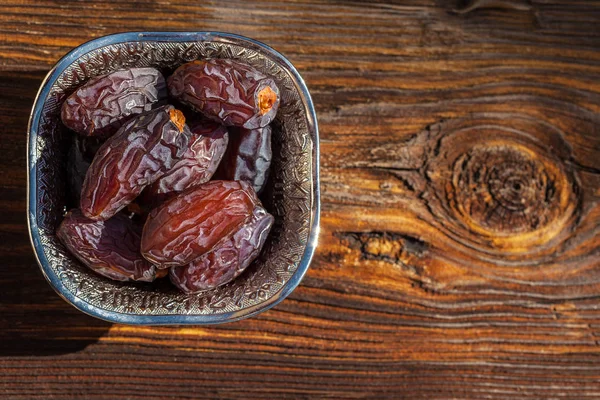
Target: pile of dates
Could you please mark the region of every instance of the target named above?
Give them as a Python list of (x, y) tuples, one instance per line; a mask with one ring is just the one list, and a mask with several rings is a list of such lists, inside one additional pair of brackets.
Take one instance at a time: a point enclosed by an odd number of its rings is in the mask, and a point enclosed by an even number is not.
[(74, 256), (95, 272), (113, 280), (149, 282), (168, 275), (175, 286), (188, 293), (211, 289), (229, 282), (238, 276), (257, 258), (275, 219), (266, 211), (258, 197), (267, 181), (272, 154), (270, 122), (274, 119), (280, 102), (279, 90), (272, 79), (250, 66), (233, 60), (214, 59), (196, 61), (181, 65), (166, 80), (159, 70), (152, 68), (133, 68), (94, 78), (75, 90), (62, 105), (61, 118), (64, 125), (76, 133), (68, 157), (69, 188), (78, 207), (67, 212), (57, 231), (58, 238)]

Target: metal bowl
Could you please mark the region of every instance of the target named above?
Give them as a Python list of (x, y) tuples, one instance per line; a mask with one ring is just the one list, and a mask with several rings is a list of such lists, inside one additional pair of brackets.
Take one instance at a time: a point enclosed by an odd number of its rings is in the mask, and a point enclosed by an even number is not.
[[(262, 43), (237, 35), (214, 32), (132, 32), (106, 36), (81, 45), (62, 58), (49, 73), (42, 84), (33, 107), (28, 129), (28, 219), (31, 241), (42, 272), (54, 289), (68, 302), (87, 314), (113, 322), (132, 324), (164, 325), (171, 324), (210, 324), (234, 321), (251, 316), (266, 310), (280, 302), (296, 288), (308, 268), (317, 243), (319, 220), (319, 143), (316, 116), (309, 93), (301, 76), (284, 56)], [(218, 288), (192, 295), (182, 294), (165, 281), (148, 284), (115, 282), (97, 275), (74, 259), (56, 238), (55, 231), (66, 209), (66, 156), (70, 135), (60, 122), (60, 106), (65, 97), (90, 78), (124, 68), (150, 66), (169, 71), (188, 61), (213, 58), (228, 58), (244, 61), (274, 78), (281, 91), (281, 104), (273, 126), (273, 159), (269, 183), (263, 197), (264, 206), (275, 216), (275, 223), (260, 257), (236, 280)]]

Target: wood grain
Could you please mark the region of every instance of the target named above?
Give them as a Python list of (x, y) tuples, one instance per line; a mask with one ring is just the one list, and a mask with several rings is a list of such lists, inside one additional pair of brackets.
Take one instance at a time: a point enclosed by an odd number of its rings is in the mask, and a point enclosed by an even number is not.
[[(600, 397), (600, 7), (599, 1), (538, 0), (513, 1), (530, 7), (476, 8), (463, 14), (452, 11), (466, 4), (441, 0), (414, 0), (388, 3), (351, 1), (218, 3), (131, 1), (2, 1), (0, 5), (0, 207), (0, 394), (11, 399), (317, 398), (390, 398), (583, 399)], [(261, 40), (287, 55), (304, 77), (316, 103), (321, 135), (322, 222), (320, 245), (312, 267), (299, 288), (279, 306), (250, 320), (216, 327), (130, 327), (105, 323), (79, 313), (58, 297), (42, 278), (30, 248), (25, 219), (25, 132), (30, 108), (44, 74), (69, 49), (95, 37), (125, 30), (227, 30)]]

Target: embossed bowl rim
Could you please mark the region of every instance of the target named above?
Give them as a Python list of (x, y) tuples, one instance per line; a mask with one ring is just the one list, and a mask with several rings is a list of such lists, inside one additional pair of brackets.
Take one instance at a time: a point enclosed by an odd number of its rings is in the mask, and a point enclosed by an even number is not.
[[(219, 32), (125, 32), (105, 36), (87, 42), (75, 48), (58, 61), (43, 80), (35, 100), (29, 120), (27, 139), (28, 143), (27, 156), (27, 198), (28, 230), (37, 261), (43, 274), (55, 291), (69, 303), (86, 314), (111, 322), (135, 325), (203, 325), (231, 322), (246, 318), (267, 310), (276, 305), (284, 299), (296, 288), (307, 271), (317, 245), (319, 231), (320, 209), (319, 158), (319, 141), (317, 120), (312, 100), (304, 81), (296, 69), (283, 55), (261, 42), (235, 34)], [(125, 314), (100, 308), (86, 302), (73, 294), (63, 286), (59, 278), (49, 266), (49, 262), (43, 250), (37, 223), (37, 194), (35, 161), (32, 156), (32, 149), (36, 142), (39, 124), (45, 101), (53, 84), (68, 66), (80, 57), (98, 48), (113, 44), (139, 41), (173, 42), (208, 41), (225, 43), (252, 48), (258, 48), (269, 56), (287, 71), (298, 92), (307, 111), (307, 126), (313, 141), (312, 181), (313, 203), (310, 215), (312, 220), (305, 250), (296, 271), (279, 291), (261, 303), (239, 310), (227, 313), (206, 315), (149, 315)]]

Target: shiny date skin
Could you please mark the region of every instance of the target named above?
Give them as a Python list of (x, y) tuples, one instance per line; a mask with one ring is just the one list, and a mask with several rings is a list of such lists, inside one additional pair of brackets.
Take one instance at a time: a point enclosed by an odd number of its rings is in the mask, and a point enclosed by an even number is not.
[(221, 241), (226, 240), (251, 218), (255, 206), (260, 203), (254, 191), (250, 185), (244, 182), (222, 181), (212, 181), (188, 190), (167, 201), (156, 208), (150, 213), (144, 226), (141, 244), (142, 255), (149, 261), (162, 269), (177, 266), (186, 265), (208, 251), (215, 245)]
[(133, 68), (126, 70), (120, 70), (107, 75), (93, 78), (79, 88), (66, 99), (62, 106), (61, 117), (64, 125), (83, 136), (94, 136), (107, 137), (114, 133), (130, 116), (148, 111), (159, 101), (166, 98), (167, 94), (165, 79), (159, 71), (153, 68)]
[(143, 197), (145, 204), (159, 204), (171, 197), (176, 193), (184, 191), (192, 187), (200, 185), (210, 180), (215, 172), (227, 148), (229, 137), (227, 128), (216, 122), (204, 119), (197, 119), (187, 122), (191, 133), (190, 145), (179, 161), (175, 163), (171, 169), (155, 182), (144, 190)]
[(170, 95), (208, 117), (227, 126), (236, 126), (252, 129), (266, 126), (274, 119), (280, 102), (279, 89), (273, 80), (250, 66), (236, 61), (224, 59), (215, 59), (206, 61), (195, 61), (181, 65), (168, 79), (168, 87)]
[(267, 181), (272, 158), (271, 141), (271, 126), (265, 126), (267, 127), (249, 130), (242, 128), (232, 128), (229, 145), (221, 163), (217, 175), (220, 179), (241, 181), (245, 181), (251, 184), (257, 193), (260, 193), (264, 188)]
[(238, 229), (230, 238), (214, 246), (211, 251), (201, 256), (187, 265), (171, 268), (169, 272), (171, 282), (182, 291), (189, 293), (212, 289), (227, 283), (239, 276), (259, 255), (275, 219), (263, 208), (258, 206), (254, 209), (252, 218)]
[(78, 210), (74, 209), (67, 213), (57, 231), (58, 238), (75, 257), (92, 270), (101, 275), (113, 280), (122, 281), (132, 280), (150, 282), (156, 278), (156, 269), (146, 260), (142, 256), (140, 252), (140, 237), (141, 229), (123, 214), (119, 214), (106, 221), (93, 221), (87, 218)]
[(105, 220), (114, 215), (137, 197), (145, 187), (151, 184), (161, 177), (179, 161), (187, 149), (191, 133), (185, 124), (185, 119), (182, 113), (172, 106), (167, 105), (137, 116), (122, 126), (116, 134), (108, 139), (97, 152), (86, 174), (81, 195), (80, 208), (85, 216), (94, 220)]

